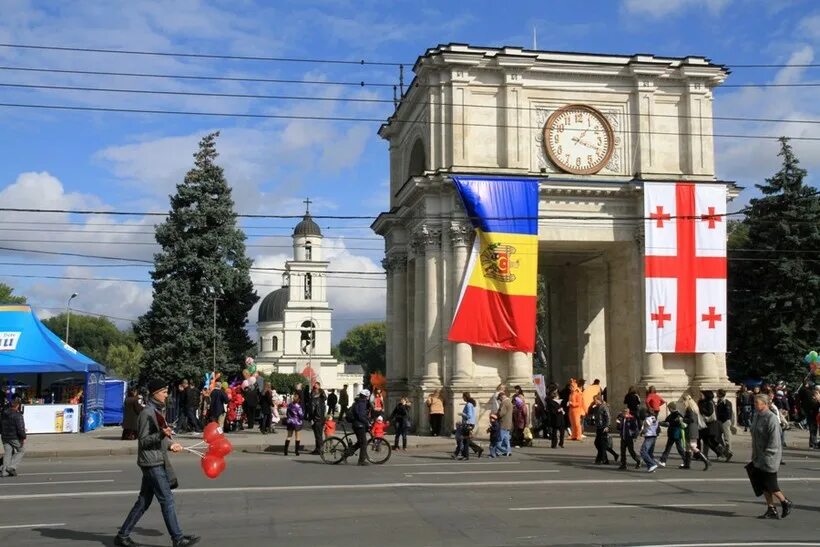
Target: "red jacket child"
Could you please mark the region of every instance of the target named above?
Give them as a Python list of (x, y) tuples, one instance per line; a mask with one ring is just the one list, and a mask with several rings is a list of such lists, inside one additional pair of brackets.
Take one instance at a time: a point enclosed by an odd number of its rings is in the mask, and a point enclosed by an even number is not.
[(336, 431), (336, 423), (332, 416), (328, 416), (325, 422), (324, 427), (324, 435), (326, 438), (335, 435)]
[(239, 389), (236, 389), (233, 394), (228, 405), (227, 418), (228, 422), (232, 422), (237, 420), (241, 414), (241, 409), (244, 402), (244, 398)]
[(389, 425), (389, 422), (384, 421), (383, 417), (379, 416), (376, 421), (373, 425), (371, 429), (371, 433), (374, 438), (383, 439), (385, 435), (386, 430)]

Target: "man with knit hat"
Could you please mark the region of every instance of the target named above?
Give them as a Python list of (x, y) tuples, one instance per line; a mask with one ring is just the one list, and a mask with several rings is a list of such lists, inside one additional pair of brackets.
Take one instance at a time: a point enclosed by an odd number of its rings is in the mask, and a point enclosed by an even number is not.
[(148, 383), (149, 401), (138, 417), (138, 454), (137, 463), (143, 474), (139, 496), (133, 507), (115, 538), (115, 545), (129, 547), (139, 546), (130, 537), (131, 532), (150, 505), (154, 497), (158, 499), (167, 529), (172, 538), (174, 547), (181, 547), (193, 545), (199, 542), (200, 537), (192, 535), (184, 535), (178, 523), (172, 489), (177, 487), (177, 480), (169, 458), (169, 452), (180, 452), (184, 449), (180, 444), (172, 441), (172, 431), (166, 422), (164, 416), (165, 406), (168, 395), (167, 385), (161, 379), (153, 379)]

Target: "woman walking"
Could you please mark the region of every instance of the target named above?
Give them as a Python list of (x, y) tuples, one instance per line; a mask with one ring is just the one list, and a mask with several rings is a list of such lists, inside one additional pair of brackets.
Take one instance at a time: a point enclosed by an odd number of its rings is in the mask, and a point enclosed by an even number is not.
[(428, 409), (431, 431), (432, 436), (440, 436), (444, 415), (444, 400), (441, 389), (435, 389), (427, 399), (426, 402)]
[(291, 402), (289, 404), (286, 412), (287, 438), (284, 445), (284, 455), (287, 457), (291, 438), (295, 437), (295, 455), (299, 457), (301, 448), (300, 437), (300, 432), (303, 426), (304, 412), (301, 403), (301, 393), (295, 392), (292, 396)]
[(394, 451), (399, 449), (399, 440), (402, 439), (402, 449), (407, 450), (407, 435), (410, 423), (410, 404), (408, 398), (402, 397), (391, 414), (389, 421), (394, 424), (395, 434), (395, 438), (393, 447)]
[(513, 447), (519, 448), (525, 445), (524, 430), (527, 426), (528, 418), (528, 410), (524, 399), (520, 396), (516, 394), (513, 398), (513, 425), (512, 440), (511, 440)]
[(682, 469), (690, 469), (692, 459), (698, 459), (704, 462), (704, 471), (708, 470), (711, 464), (707, 458), (700, 450), (698, 446), (699, 423), (700, 417), (697, 404), (688, 393), (684, 398), (684, 422), (686, 425), (684, 436), (685, 436), (685, 444), (688, 443), (688, 449), (685, 454), (683, 463), (679, 467)]
[(461, 459), (468, 460), (470, 450), (476, 453), (477, 457), (482, 457), (483, 449), (473, 441), (473, 433), (477, 423), (476, 414), (476, 402), (471, 396), (468, 391), (463, 394), (463, 399), (465, 403), (461, 414), (462, 422), (462, 426)]
[[(767, 395), (756, 395), (755, 400), (756, 413), (752, 421), (751, 429), (752, 447), (752, 460), (747, 468), (757, 491), (762, 490), (767, 504), (767, 511), (758, 518), (763, 519), (776, 519), (788, 517), (793, 507), (792, 502), (785, 497), (778, 484), (777, 473), (782, 457), (782, 449), (779, 420), (769, 408), (770, 403)], [(780, 502), (782, 509), (782, 514), (778, 515), (774, 503), (775, 498)]]

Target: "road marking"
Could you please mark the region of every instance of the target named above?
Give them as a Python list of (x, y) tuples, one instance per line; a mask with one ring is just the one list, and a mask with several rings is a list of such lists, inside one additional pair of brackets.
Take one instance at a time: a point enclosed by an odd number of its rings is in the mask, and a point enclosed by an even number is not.
[[(442, 482), (362, 483), (329, 485), (259, 486), (185, 488), (175, 490), (175, 494), (201, 494), (205, 493), (228, 494), (238, 494), (273, 492), (301, 492), (339, 490), (376, 490), (406, 488), (441, 488), (488, 487), (525, 487), (559, 485), (576, 485), (589, 484), (599, 486), (603, 484), (627, 484), (644, 487), (651, 484), (706, 483), (748, 483), (748, 478), (689, 478), (654, 480), (637, 478), (604, 480), (596, 479), (573, 479), (510, 481)], [(116, 491), (94, 491), (43, 493), (39, 494), (0, 495), (0, 501), (43, 499), (53, 499), (77, 497), (103, 497), (134, 496), (138, 494), (138, 490), (118, 490)], [(779, 478), (778, 482), (820, 482), (820, 477), (812, 478)]]
[(745, 543), (688, 543), (668, 544), (642, 545), (639, 547), (805, 547), (815, 547), (819, 544), (815, 542), (747, 542)]
[(510, 511), (530, 511), (563, 510), (568, 510), (605, 509), (628, 509), (659, 508), (676, 508), (699, 507), (734, 507), (736, 504), (703, 503), (705, 504), (669, 504), (655, 505), (651, 504), (639, 505), (635, 504), (631, 505), (589, 505), (567, 506), (522, 507), (518, 508), (509, 508)]
[(0, 529), (9, 529), (32, 528), (38, 528), (57, 527), (66, 526), (66, 523), (43, 523), (41, 524), (35, 524), (13, 525), (0, 525)]
[(101, 479), (97, 480), (87, 480), (65, 481), (28, 482), (23, 483), (21, 482), (4, 482), (0, 483), (0, 489), (13, 486), (37, 486), (50, 485), (73, 484), (107, 483), (116, 482), (112, 479)]
[(405, 473), (404, 476), (431, 475), (452, 475), (475, 474), (499, 474), (532, 473), (558, 473), (560, 470), (512, 470), (508, 471), (500, 470), (484, 470), (480, 471), (446, 471), (424, 472), (419, 472)]
[(43, 475), (43, 476), (54, 475), (70, 475), (93, 474), (122, 473), (122, 470), (101, 470), (97, 471), (69, 471), (47, 472), (36, 472), (32, 473), (26, 472), (24, 475), (25, 477)]
[(493, 462), (464, 462), (446, 461), (448, 462), (434, 463), (416, 463), (394, 464), (390, 464), (389, 467), (399, 467), (444, 466), (464, 466), (487, 465), (501, 466), (502, 465), (516, 465), (522, 463), (519, 461)]

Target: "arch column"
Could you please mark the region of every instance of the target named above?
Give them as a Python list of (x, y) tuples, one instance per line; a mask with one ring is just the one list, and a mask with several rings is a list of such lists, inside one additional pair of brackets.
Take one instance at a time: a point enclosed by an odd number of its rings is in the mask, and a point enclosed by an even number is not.
[[(451, 269), (453, 304), (450, 322), (452, 322), (456, 311), (465, 273), (468, 255), (468, 246), (474, 231), (471, 225), (465, 222), (453, 222), (450, 226), (449, 234), (452, 242), (455, 266)], [(455, 389), (470, 387), (473, 372), (473, 360), (472, 345), (460, 342), (454, 344), (454, 368), (450, 384)]]

